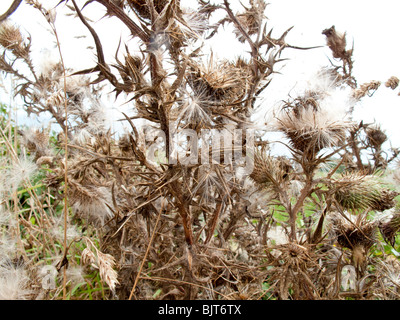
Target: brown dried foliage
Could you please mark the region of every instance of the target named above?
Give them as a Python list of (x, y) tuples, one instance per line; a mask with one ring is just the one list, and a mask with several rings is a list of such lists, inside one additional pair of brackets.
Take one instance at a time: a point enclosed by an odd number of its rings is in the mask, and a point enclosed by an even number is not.
[[(126, 47), (121, 62), (118, 46), (114, 63), (106, 62), (101, 39), (76, 1), (69, 8), (94, 39), (97, 60), (95, 65), (79, 71), (68, 70), (67, 83), (63, 83), (64, 67), (60, 62), (50, 66), (41, 74), (31, 67), (29, 76), (21, 75), (4, 53), (0, 60), (1, 71), (19, 77), (17, 94), (23, 97), (27, 112), (39, 115), (48, 112), (68, 137), (59, 134), (57, 145), (62, 151), (64, 140), (68, 141), (68, 159), (61, 152), (49, 153), (47, 135), (42, 131), (21, 132), (27, 149), (36, 156), (37, 163), (48, 167), (45, 183), (58, 203), (66, 195), (75, 220), (99, 238), (99, 249), (87, 235), (81, 261), (99, 268), (100, 277), (111, 289), (110, 298), (129, 299), (257, 299), (265, 297), (280, 299), (339, 299), (347, 295), (358, 298), (382, 296), (377, 286), (366, 281), (371, 249), (376, 243), (377, 225), (359, 211), (382, 211), (394, 207), (396, 193), (377, 185), (370, 177), (376, 168), (384, 168), (392, 159), (383, 159), (381, 146), (388, 138), (380, 128), (362, 123), (358, 126), (349, 120), (333, 121), (324, 113), (320, 102), (326, 97), (324, 92), (308, 91), (303, 95), (283, 104), (281, 113), (277, 115), (277, 130), (286, 135), (290, 157), (276, 157), (269, 152), (269, 142), (257, 134), (254, 149), (243, 143), (239, 148), (240, 155), (251, 151), (255, 168), (248, 177), (239, 175), (242, 163), (216, 161), (208, 164), (162, 162), (161, 157), (170, 158), (173, 152), (167, 147), (155, 162), (145, 152), (156, 143), (135, 120), (146, 120), (148, 134), (157, 129), (165, 134), (165, 145), (170, 147), (170, 133), (189, 129), (244, 130), (252, 127), (251, 116), (260, 96), (268, 87), (284, 48), (309, 49), (290, 45), (284, 40), (290, 29), (275, 39), (265, 23), (265, 1), (255, 0), (241, 12), (233, 12), (228, 1), (216, 6), (200, 0), (198, 12), (208, 19), (213, 12), (221, 12), (224, 16), (216, 25), (200, 31), (190, 28), (178, 1), (91, 1), (85, 4), (89, 7), (96, 2), (107, 10), (107, 16), (120, 20), (140, 44), (134, 55)], [(202, 48), (191, 50), (188, 43), (200, 36), (211, 39), (218, 31), (218, 27), (226, 23), (234, 25), (236, 38), (249, 47), (249, 54), (234, 61), (217, 60), (213, 55), (204, 63)], [(342, 61), (343, 65), (330, 70), (337, 86), (349, 85), (358, 99), (378, 89), (380, 83), (373, 82), (358, 87), (352, 75), (352, 49), (346, 49), (346, 37), (333, 27), (322, 31), (334, 58)], [(128, 124), (129, 130), (117, 137), (104, 125), (99, 108), (103, 85), (111, 86), (117, 97), (124, 92), (132, 109), (120, 119)], [(4, 24), (0, 38), (1, 46), (30, 67), (29, 48), (16, 28)], [(341, 292), (340, 277), (344, 265), (353, 265), (357, 270), (358, 292)], [(393, 245), (398, 220), (379, 225), (384, 238)], [(287, 237), (283, 244), (273, 245), (269, 235), (279, 225)], [(373, 151), (372, 164), (362, 163), (361, 150)], [(319, 170), (336, 155), (341, 156), (327, 172)], [(199, 154), (213, 155), (210, 145), (202, 143)], [(359, 216), (354, 223), (342, 217), (346, 214)], [(215, 152), (221, 159), (226, 150), (220, 148)], [(45, 10), (40, 4), (31, 1), (35, 9)], [(69, 118), (65, 119), (64, 103), (68, 106)], [(325, 226), (329, 221), (334, 227), (330, 233)], [(336, 177), (340, 167), (347, 175)], [(67, 193), (63, 194), (65, 181), (68, 185)], [(167, 70), (166, 62), (173, 66)]]

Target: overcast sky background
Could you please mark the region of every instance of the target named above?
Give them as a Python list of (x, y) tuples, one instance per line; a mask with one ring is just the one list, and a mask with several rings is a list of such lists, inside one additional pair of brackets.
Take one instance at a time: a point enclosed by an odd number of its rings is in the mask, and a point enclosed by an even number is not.
[[(291, 59), (281, 65), (281, 75), (276, 75), (269, 88), (270, 98), (264, 100), (266, 109), (274, 106), (298, 85), (311, 77), (321, 66), (329, 66), (330, 51), (325, 45), (325, 36), (321, 34), (322, 30), (335, 24), (337, 31), (346, 31), (349, 48), (354, 42), (354, 68), (353, 73), (359, 84), (373, 80), (378, 80), (382, 82), (381, 88), (370, 98), (364, 99), (362, 106), (356, 108), (355, 116), (366, 121), (375, 121), (383, 126), (395, 147), (400, 147), (400, 103), (399, 88), (394, 91), (385, 87), (384, 82), (391, 76), (400, 77), (400, 44), (398, 40), (400, 1), (396, 0), (375, 1), (371, 0), (358, 1), (338, 0), (332, 1), (310, 0), (270, 0), (266, 12), (269, 22), (269, 28), (273, 27), (273, 36), (277, 37), (290, 27), (294, 26), (286, 38), (287, 43), (298, 46), (325, 46), (322, 48), (309, 51), (285, 50), (283, 55)], [(64, 58), (67, 66), (79, 69), (94, 65), (94, 50), (89, 47), (94, 45), (91, 37), (83, 38), (74, 38), (88, 32), (78, 20), (58, 14), (56, 22), (61, 41)], [(54, 40), (47, 32), (48, 27), (46, 21), (35, 9), (23, 3), (12, 17), (13, 21), (20, 25), (31, 34), (35, 53), (38, 60), (47, 59), (49, 49), (53, 49)], [(125, 38), (128, 34), (126, 28), (116, 19), (101, 18), (105, 11), (94, 9), (102, 7), (96, 4), (90, 4), (83, 12), (94, 20), (92, 25), (103, 39), (103, 43), (106, 53), (106, 59), (111, 62), (120, 37)], [(234, 58), (241, 54), (240, 49), (227, 28), (227, 33), (215, 39), (212, 44), (214, 50), (220, 56)], [(1, 0), (0, 11), (4, 12), (13, 0)], [(57, 4), (59, 0), (45, 1), (47, 9)], [(234, 9), (240, 8), (240, 1), (230, 0)], [(191, 5), (192, 0), (181, 0), (182, 5)], [(3, 93), (0, 98), (4, 102), (8, 102), (7, 98)], [(114, 104), (112, 108), (118, 110), (118, 106)], [(77, 1), (82, 6), (85, 1)]]

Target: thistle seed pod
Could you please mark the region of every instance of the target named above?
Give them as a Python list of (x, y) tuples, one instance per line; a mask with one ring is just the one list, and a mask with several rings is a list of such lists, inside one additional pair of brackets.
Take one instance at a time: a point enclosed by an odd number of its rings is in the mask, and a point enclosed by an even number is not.
[[(237, 19), (248, 35), (256, 34), (259, 30), (264, 17), (264, 12), (266, 7), (266, 3), (261, 0), (254, 1), (250, 1), (251, 7), (249, 8), (245, 8), (245, 12), (237, 15)], [(241, 31), (236, 28), (234, 32), (237, 38), (240, 42), (244, 43), (246, 39), (242, 34)]]
[(326, 37), (328, 47), (331, 49), (334, 58), (345, 60), (349, 59), (352, 53), (352, 50), (346, 50), (346, 33), (338, 33), (335, 28), (335, 26), (326, 29), (321, 32), (323, 33)]
[(282, 111), (282, 114), (278, 116), (277, 129), (285, 133), (294, 149), (302, 152), (307, 158), (312, 159), (322, 149), (339, 145), (345, 140), (348, 129), (352, 126), (351, 122), (341, 119), (334, 119), (328, 110), (322, 110), (319, 108), (316, 100), (309, 98), (308, 100), (304, 100), (302, 105), (291, 106), (293, 105), (286, 106)]
[(50, 137), (49, 136), (49, 130), (29, 129), (23, 131), (19, 131), (23, 138), (23, 143), (27, 149), (30, 153), (35, 154), (35, 161), (42, 157), (50, 155), (49, 142)]
[(386, 81), (385, 86), (392, 89), (393, 90), (397, 88), (399, 84), (399, 80), (400, 81), (397, 77), (393, 76), (391, 77)]
[(251, 179), (258, 184), (263, 186), (267, 186), (271, 184), (281, 183), (289, 179), (289, 175), (293, 170), (293, 169), (288, 160), (282, 157), (278, 158), (273, 157), (264, 153), (256, 152), (254, 156), (254, 168), (250, 176)]
[[(241, 68), (230, 62), (224, 61), (218, 63), (214, 61), (212, 55), (207, 65), (200, 65), (192, 63), (190, 67), (191, 71), (188, 79), (189, 83), (197, 96), (202, 98), (202, 100), (207, 100), (214, 102), (228, 104), (240, 100), (246, 92), (249, 85), (248, 79), (249, 75), (249, 70)], [(230, 107), (228, 110), (221, 110), (223, 114), (225, 112), (231, 113)]]
[(379, 223), (379, 229), (382, 235), (383, 239), (387, 242), (393, 247), (394, 247), (395, 243), (395, 238), (397, 233), (400, 229), (400, 212), (398, 211), (393, 214), (393, 215), (389, 221), (383, 222), (383, 221)]
[(334, 232), (338, 243), (342, 247), (347, 248), (352, 250), (352, 257), (354, 265), (358, 273), (362, 274), (365, 270), (367, 260), (367, 256), (370, 249), (375, 243), (377, 239), (376, 232), (377, 222), (367, 220), (366, 214), (362, 214), (355, 216), (344, 217), (343, 214), (337, 213), (331, 217)]
[(381, 145), (387, 140), (387, 135), (377, 126), (375, 127), (368, 127), (366, 131), (367, 137), (369, 144), (373, 146), (376, 149), (380, 149)]
[(348, 173), (342, 174), (340, 178), (334, 180), (333, 186), (334, 198), (343, 209), (350, 210), (364, 210), (373, 206), (381, 200), (382, 188), (379, 183), (373, 176), (364, 174), (360, 172), (352, 172)]
[(23, 37), (18, 27), (12, 25), (6, 22), (0, 25), (0, 45), (4, 47), (6, 50), (10, 50), (17, 58), (26, 59), (29, 54), (30, 46), (24, 43)]
[[(127, 0), (128, 4), (137, 14), (143, 18), (147, 19), (151, 19), (151, 15), (150, 10), (147, 4), (146, 0)], [(157, 12), (157, 13), (161, 13), (164, 8), (169, 2), (168, 0), (154, 0), (154, 7)]]
[(392, 208), (396, 205), (396, 201), (393, 199), (400, 194), (399, 193), (395, 191), (386, 189), (382, 189), (380, 193), (380, 198), (372, 202), (371, 209), (373, 210), (383, 212), (381, 211), (387, 210)]
[(69, 190), (68, 198), (71, 205), (75, 212), (91, 222), (102, 226), (109, 219), (114, 215), (108, 206), (112, 204), (111, 193), (106, 187), (90, 185), (89, 184), (83, 185), (72, 179), (68, 180)]

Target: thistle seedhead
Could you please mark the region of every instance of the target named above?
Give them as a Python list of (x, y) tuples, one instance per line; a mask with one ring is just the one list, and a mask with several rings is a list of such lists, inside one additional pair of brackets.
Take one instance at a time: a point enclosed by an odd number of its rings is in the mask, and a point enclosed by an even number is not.
[[(247, 34), (250, 35), (256, 34), (260, 30), (262, 21), (265, 17), (264, 11), (267, 5), (263, 0), (251, 0), (250, 3), (251, 7), (248, 8), (244, 6), (246, 12), (238, 14), (236, 18)], [(245, 37), (238, 28), (235, 28), (234, 32), (237, 38), (240, 42), (244, 43), (246, 39)]]
[(35, 128), (31, 128), (19, 131), (23, 138), (23, 143), (27, 149), (30, 153), (35, 155), (34, 159), (37, 160), (41, 157), (47, 156), (51, 156), (51, 152), (49, 146), (49, 142), (50, 138), (49, 133), (49, 128), (40, 130)]
[(366, 129), (367, 138), (370, 145), (379, 150), (384, 142), (387, 141), (387, 136), (384, 132), (380, 127), (381, 126), (371, 126)]
[(196, 125), (196, 128), (207, 129), (211, 129), (213, 124), (211, 107), (209, 106), (214, 102), (207, 100), (206, 92), (201, 92), (203, 93), (192, 95), (194, 94), (186, 93), (179, 103), (178, 109), (174, 110), (176, 113), (177, 123), (191, 124)]
[[(216, 62), (212, 55), (207, 65), (191, 63), (188, 81), (196, 96), (205, 97), (207, 98), (203, 100), (213, 101), (215, 103), (222, 103), (227, 104), (235, 102), (242, 98), (249, 86), (249, 75), (248, 70), (239, 67), (228, 61)], [(225, 111), (231, 113), (230, 109)]]
[(318, 101), (311, 97), (304, 101), (302, 107), (290, 105), (283, 109), (277, 118), (277, 130), (284, 132), (289, 139), (292, 146), (297, 150), (305, 154), (307, 158), (313, 158), (320, 150), (341, 145), (345, 140), (347, 132), (353, 125), (351, 122), (344, 119), (333, 118), (331, 112), (327, 110), (322, 110), (318, 105)]
[(328, 47), (331, 49), (334, 58), (340, 59), (344, 60), (349, 59), (352, 53), (352, 50), (346, 50), (347, 41), (346, 40), (346, 33), (341, 33), (337, 32), (335, 26), (326, 29), (321, 32), (326, 36), (326, 38)]
[(90, 221), (102, 226), (107, 220), (113, 216), (113, 214), (108, 205), (112, 205), (111, 193), (105, 186), (97, 186), (89, 184), (82, 184), (69, 178), (68, 183), (69, 186), (68, 191), (68, 198), (71, 206), (75, 212)]
[(312, 253), (308, 247), (292, 242), (285, 244), (279, 246), (279, 249), (282, 253), (280, 257), (278, 257), (286, 262), (288, 266), (296, 268), (303, 269), (307, 267), (307, 265), (313, 260), (311, 259)]
[(389, 243), (393, 248), (395, 244), (395, 238), (397, 234), (397, 233), (400, 229), (400, 211), (396, 210), (387, 221), (379, 221), (379, 229), (382, 235), (384, 240)]
[(259, 151), (254, 153), (254, 168), (250, 176), (252, 180), (261, 186), (265, 187), (276, 184), (281, 184), (285, 181), (288, 181), (290, 177), (290, 173), (294, 171), (288, 159), (281, 157), (277, 158), (263, 152)]
[(367, 256), (370, 249), (376, 242), (377, 238), (376, 232), (377, 222), (373, 220), (368, 220), (366, 214), (360, 214), (356, 216), (336, 212), (330, 217), (337, 242), (342, 247), (347, 248), (352, 250), (352, 256), (354, 265), (358, 273), (362, 274), (366, 268)]
[(7, 22), (5, 22), (0, 25), (0, 44), (4, 49), (9, 50), (18, 58), (25, 59), (28, 57), (30, 48), (29, 44), (25, 44), (24, 39), (18, 27)]
[(30, 158), (26, 157), (22, 157), (14, 162), (9, 170), (5, 174), (6, 180), (5, 182), (8, 187), (10, 191), (15, 191), (24, 183), (25, 183), (34, 177), (37, 172), (37, 166), (34, 161)]
[(0, 300), (27, 300), (31, 298), (32, 291), (29, 287), (30, 280), (26, 266), (22, 263), (18, 261), (13, 261), (8, 258), (3, 258), (0, 262)]
[[(150, 19), (151, 17), (151, 12), (146, 0), (128, 0), (127, 3), (139, 16), (145, 19)], [(154, 7), (157, 13), (161, 13), (162, 11), (169, 2), (168, 0), (154, 0)]]
[(205, 14), (201, 12), (186, 8), (182, 8), (182, 22), (177, 19), (176, 21), (182, 34), (188, 39), (192, 38), (193, 39), (199, 39), (208, 28), (209, 27), (208, 23), (208, 19), (207, 19)]
[(380, 211), (382, 211), (392, 207), (395, 205), (394, 198), (397, 194), (396, 192), (386, 189), (376, 177), (372, 175), (368, 175), (361, 172), (354, 171), (349, 173), (343, 173), (339, 178), (333, 179), (332, 187), (334, 198), (341, 207), (346, 210), (363, 210), (370, 209)]
[(393, 76), (391, 77), (386, 81), (385, 86), (392, 89), (393, 90), (397, 88), (399, 84), (399, 80), (400, 81), (397, 77)]

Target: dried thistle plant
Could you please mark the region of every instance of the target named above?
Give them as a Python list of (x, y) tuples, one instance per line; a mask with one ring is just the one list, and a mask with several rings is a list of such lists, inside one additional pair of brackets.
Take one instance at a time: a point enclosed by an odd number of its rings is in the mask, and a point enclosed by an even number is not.
[[(10, 159), (2, 160), (0, 222), (7, 233), (0, 245), (12, 253), (7, 238), (15, 241), (18, 251), (34, 264), (57, 265), (57, 271), (68, 264), (74, 268), (93, 266), (111, 290), (96, 290), (96, 298), (145, 299), (256, 299), (268, 297), (274, 299), (341, 299), (345, 295), (356, 297), (385, 297), (383, 291), (363, 278), (367, 265), (376, 261), (368, 257), (379, 240), (375, 233), (380, 228), (383, 238), (393, 246), (399, 229), (397, 213), (389, 220), (370, 220), (367, 216), (396, 207), (397, 193), (386, 187), (373, 173), (378, 169), (384, 171), (396, 156), (385, 158), (384, 148), (390, 138), (379, 125), (357, 124), (351, 120), (354, 105), (377, 90), (381, 83), (375, 80), (358, 87), (353, 74), (353, 49), (348, 49), (346, 35), (332, 27), (323, 31), (332, 54), (343, 65), (324, 68), (300, 95), (283, 103), (273, 122), (257, 126), (253, 137), (244, 133), (255, 128), (253, 118), (266, 93), (287, 48), (309, 50), (286, 42), (287, 31), (275, 38), (265, 20), (266, 1), (252, 0), (235, 12), (227, 0), (215, 4), (199, 0), (197, 9), (183, 7), (183, 1), (90, 1), (83, 7), (102, 6), (107, 17), (119, 20), (130, 32), (129, 39), (121, 38), (114, 57), (105, 54), (103, 39), (92, 19), (92, 12), (85, 10), (74, 0), (53, 9), (46, 9), (41, 2), (30, 0), (31, 9), (40, 11), (56, 37), (55, 16), (66, 9), (67, 17), (87, 30), (93, 41), (96, 61), (82, 70), (70, 70), (61, 61), (46, 59), (44, 64), (33, 67), (30, 44), (16, 26), (4, 22), (0, 29), (0, 69), (14, 76), (17, 83), (15, 94), (23, 99), (25, 109), (29, 114), (50, 115), (59, 135), (53, 136), (50, 129), (28, 128), (12, 139), (12, 127), (1, 128), (1, 145)], [(223, 24), (230, 24), (238, 44), (249, 48), (234, 60), (219, 58), (205, 44), (222, 30)], [(109, 122), (107, 95), (111, 91), (127, 108), (118, 121), (125, 124), (124, 132), (117, 132)], [(57, 297), (78, 291), (71, 272), (71, 281), (51, 291), (25, 292), (26, 282), (16, 285), (25, 296)], [(357, 286), (341, 290), (340, 280), (350, 255), (357, 274)], [(272, 130), (282, 133), (288, 142), (277, 141), (289, 151), (284, 157), (273, 154), (274, 141), (267, 141), (266, 134)], [(30, 161), (18, 172), (18, 146), (29, 153), (37, 164)], [(30, 184), (38, 167), (44, 178), (35, 186)], [(66, 197), (70, 209), (65, 216), (60, 213), (60, 204)], [(393, 76), (385, 85), (393, 89), (399, 84)], [(376, 275), (387, 281), (383, 268), (377, 267)], [(22, 74), (16, 62), (28, 66)], [(65, 232), (64, 243), (60, 243), (60, 230)], [(213, 23), (214, 13), (219, 14), (217, 23)], [(25, 254), (25, 247), (35, 253)], [(61, 218), (67, 218), (61, 228)], [(11, 173), (19, 178), (9, 179)]]
[(338, 244), (343, 247), (351, 249), (353, 262), (356, 270), (360, 275), (364, 273), (367, 265), (367, 260), (370, 248), (376, 243), (377, 239), (376, 233), (377, 231), (377, 225), (375, 221), (368, 219), (366, 214), (360, 214), (356, 216), (350, 216), (345, 213), (337, 213), (331, 216), (334, 231), (336, 234)]

